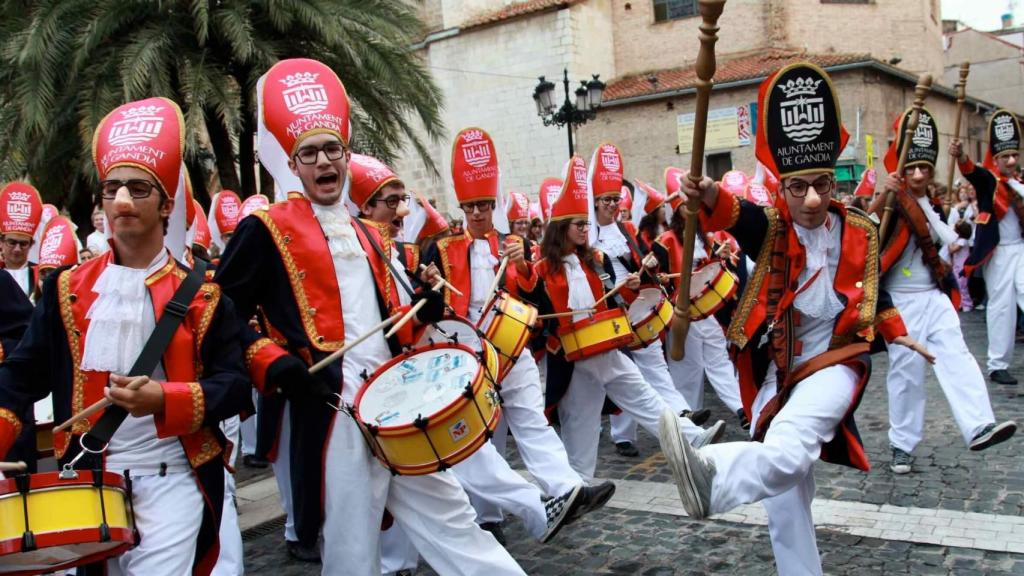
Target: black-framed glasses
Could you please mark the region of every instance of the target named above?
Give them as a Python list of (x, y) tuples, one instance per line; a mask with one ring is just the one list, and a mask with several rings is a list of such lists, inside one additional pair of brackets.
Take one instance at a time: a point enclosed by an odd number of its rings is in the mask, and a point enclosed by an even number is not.
[(577, 230), (581, 232), (589, 228), (591, 224), (590, 221), (582, 220), (584, 221), (578, 221), (572, 222), (572, 226), (574, 226)]
[(17, 248), (28, 249), (32, 244), (33, 240), (19, 240), (12, 238), (5, 238), (4, 241), (7, 246), (11, 248)]
[(612, 205), (619, 204), (622, 199), (618, 196), (604, 196), (597, 199), (598, 202), (608, 205)]
[(330, 142), (320, 147), (310, 146), (302, 147), (296, 152), (295, 157), (299, 163), (306, 165), (315, 165), (321, 150), (329, 161), (335, 161), (341, 159), (344, 155), (346, 150), (344, 145), (339, 142)]
[(411, 196), (407, 195), (396, 195), (394, 196), (390, 196), (386, 198), (379, 198), (369, 201), (369, 206), (375, 206), (379, 202), (383, 202), (388, 209), (396, 209), (401, 202), (408, 202)]
[(480, 201), (470, 202), (460, 204), (460, 207), (465, 213), (470, 214), (478, 210), (481, 213), (485, 213), (489, 212), (495, 208), (496, 202), (493, 200), (478, 200)]
[(100, 182), (101, 192), (102, 199), (114, 199), (121, 188), (126, 187), (132, 199), (143, 199), (149, 197), (154, 189), (160, 189), (159, 185), (148, 180), (141, 179), (117, 180), (112, 179), (108, 180), (104, 180)]
[(830, 194), (835, 181), (831, 175), (823, 175), (812, 182), (808, 182), (797, 178), (791, 179), (790, 183), (786, 185), (785, 189), (795, 198), (804, 198), (809, 190), (812, 186), (820, 197)]

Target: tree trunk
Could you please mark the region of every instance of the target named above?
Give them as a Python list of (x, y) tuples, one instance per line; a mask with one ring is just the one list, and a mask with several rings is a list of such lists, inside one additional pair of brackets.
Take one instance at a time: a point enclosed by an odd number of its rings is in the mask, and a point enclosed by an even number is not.
[(254, 141), (256, 133), (256, 126), (255, 121), (256, 109), (252, 102), (253, 91), (250, 86), (249, 80), (250, 70), (247, 68), (239, 72), (238, 79), (241, 89), (241, 128), (239, 136), (239, 147), (238, 164), (241, 177), (241, 187), (240, 194), (243, 199), (249, 197), (256, 192), (255, 159)]
[(259, 167), (260, 179), (260, 192), (264, 195), (273, 203), (275, 199), (275, 183), (271, 175), (261, 163)]
[(229, 133), (217, 117), (208, 111), (204, 111), (205, 121), (210, 140), (216, 160), (216, 165), (222, 189), (240, 191), (240, 184), (234, 161), (235, 156)]
[(188, 172), (192, 188), (194, 198), (203, 206), (204, 210), (208, 210), (210, 199), (210, 195), (207, 186), (208, 176), (203, 166), (202, 160), (197, 157), (190, 158), (186, 156), (185, 162)]

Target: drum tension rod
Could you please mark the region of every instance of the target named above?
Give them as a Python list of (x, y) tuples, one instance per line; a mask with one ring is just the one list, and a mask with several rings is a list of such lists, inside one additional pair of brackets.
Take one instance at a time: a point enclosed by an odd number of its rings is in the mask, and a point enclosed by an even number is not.
[(93, 485), (97, 490), (100, 503), (101, 513), (101, 523), (99, 527), (100, 533), (100, 542), (107, 542), (111, 539), (109, 526), (107, 520), (107, 512), (105, 506), (105, 502), (103, 486), (103, 471), (97, 467), (92, 470), (93, 481)]
[(475, 398), (471, 384), (467, 384), (463, 393), (464, 397), (472, 402), (485, 429), (484, 433), (486, 440), (490, 440), (493, 436), (493, 431), (487, 426), (487, 422), (478, 403)]
[(421, 431), (426, 439), (439, 464), (438, 465), (438, 472), (443, 472), (450, 468), (450, 466), (439, 454), (430, 436), (426, 431), (429, 426), (429, 417), (425, 418), (419, 413), (412, 424)]
[(132, 496), (133, 488), (133, 482), (130, 474), (130, 470), (125, 469), (123, 473), (124, 477), (130, 516), (131, 516), (131, 521), (134, 545), (138, 546), (141, 541), (141, 535), (137, 528)]
[(30, 491), (30, 475), (26, 473), (15, 476), (15, 482), (22, 499), (24, 524), (25, 528), (22, 538), (21, 551), (26, 552), (37, 550), (34, 534), (30, 527), (27, 500), (28, 494)]

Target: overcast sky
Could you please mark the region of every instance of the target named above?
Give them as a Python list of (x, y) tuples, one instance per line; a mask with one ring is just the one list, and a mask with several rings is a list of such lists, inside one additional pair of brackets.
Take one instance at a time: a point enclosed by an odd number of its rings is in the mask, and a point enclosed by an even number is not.
[[(1009, 10), (1010, 0), (942, 0), (942, 19), (958, 19), (973, 28), (986, 31), (997, 29), (1001, 26), (1000, 16)], [(1015, 27), (1024, 25), (1024, 0), (1016, 0), (1016, 6), (1013, 10)]]

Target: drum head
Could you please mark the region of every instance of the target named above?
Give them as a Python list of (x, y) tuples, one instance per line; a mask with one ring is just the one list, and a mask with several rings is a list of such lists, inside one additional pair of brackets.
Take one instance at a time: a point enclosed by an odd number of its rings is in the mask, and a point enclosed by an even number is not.
[(628, 314), (631, 325), (635, 325), (647, 319), (657, 308), (664, 299), (664, 294), (658, 288), (644, 288), (639, 291), (638, 297), (629, 305)]
[(480, 337), (477, 331), (467, 320), (460, 318), (446, 318), (427, 327), (416, 345), (418, 347), (429, 345), (431, 341), (435, 344), (445, 344), (452, 343), (456, 337), (457, 342), (467, 346), (475, 351), (481, 351)]
[(438, 347), (421, 350), (399, 360), (370, 379), (357, 402), (359, 416), (364, 422), (382, 427), (396, 427), (410, 425), (420, 416), (429, 417), (452, 404), (477, 377), (481, 368), (478, 358), (471, 350), (462, 346), (445, 345)]
[(720, 261), (713, 261), (693, 271), (691, 278), (690, 292), (691, 298), (695, 298), (703, 293), (715, 280), (723, 272), (724, 266)]

